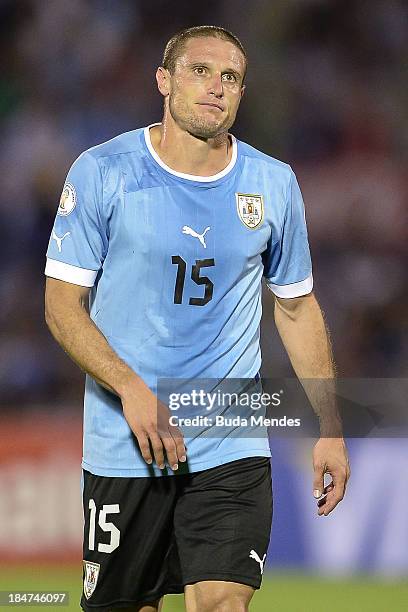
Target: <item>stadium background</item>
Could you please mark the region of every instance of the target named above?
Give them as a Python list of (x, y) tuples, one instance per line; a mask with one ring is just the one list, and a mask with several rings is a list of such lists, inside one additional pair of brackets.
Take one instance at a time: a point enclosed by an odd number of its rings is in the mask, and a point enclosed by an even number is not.
[[(407, 55), (407, 5), (401, 0), (261, 0), (153, 1), (107, 0), (0, 1), (0, 46), (3, 69), (0, 78), (0, 213), (0, 589), (69, 589), (74, 610), (80, 586), (81, 538), (80, 476), (82, 376), (51, 338), (43, 322), (44, 254), (64, 179), (71, 162), (83, 150), (117, 134), (161, 119), (161, 102), (153, 77), (166, 41), (178, 28), (206, 23), (223, 25), (237, 34), (247, 48), (250, 61), (246, 93), (233, 131), (239, 138), (294, 166), (305, 198), (317, 293), (329, 324), (340, 375), (350, 377), (405, 377), (407, 361), (407, 173), (407, 103), (404, 65)], [(310, 441), (273, 440), (275, 518), (264, 588), (255, 598), (252, 610), (346, 610), (407, 610), (408, 524), (408, 454), (406, 440), (350, 440), (352, 475), (347, 497), (332, 517), (317, 520), (311, 490)], [(272, 296), (265, 294), (263, 335), (264, 375), (290, 376), (290, 364), (272, 327)], [(176, 600), (164, 610), (178, 609)]]

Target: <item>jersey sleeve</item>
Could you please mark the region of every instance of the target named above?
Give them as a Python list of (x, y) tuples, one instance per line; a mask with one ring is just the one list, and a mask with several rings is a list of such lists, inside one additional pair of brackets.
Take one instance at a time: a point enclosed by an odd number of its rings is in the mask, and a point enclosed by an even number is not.
[(286, 210), (281, 230), (275, 237), (273, 231), (266, 250), (263, 255), (264, 275), (267, 286), (277, 296), (283, 298), (295, 298), (310, 293), (313, 288), (312, 266), (308, 240), (303, 199), (295, 174), (291, 171), (287, 194)]
[(98, 162), (89, 152), (84, 152), (73, 164), (67, 176), (48, 246), (45, 274), (50, 277), (87, 287), (92, 287), (106, 255), (108, 244), (106, 221), (104, 217), (103, 204), (103, 187), (101, 171)]

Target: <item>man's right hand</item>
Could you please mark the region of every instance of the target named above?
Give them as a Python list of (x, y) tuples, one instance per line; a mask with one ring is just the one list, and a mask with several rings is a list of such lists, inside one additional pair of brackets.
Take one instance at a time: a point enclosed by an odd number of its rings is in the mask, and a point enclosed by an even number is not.
[(182, 433), (180, 429), (170, 424), (170, 411), (156, 396), (143, 381), (139, 380), (121, 396), (124, 416), (137, 439), (143, 457), (147, 464), (151, 464), (153, 460), (152, 453), (153, 449), (154, 460), (160, 469), (164, 469), (165, 465), (164, 450), (166, 454), (168, 463), (172, 470), (178, 470), (178, 462), (186, 462), (186, 450)]

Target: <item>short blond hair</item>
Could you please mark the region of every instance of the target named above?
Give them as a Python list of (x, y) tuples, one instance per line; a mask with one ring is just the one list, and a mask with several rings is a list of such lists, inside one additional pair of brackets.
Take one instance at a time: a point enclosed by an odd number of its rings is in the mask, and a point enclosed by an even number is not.
[(245, 59), (245, 72), (246, 72), (248, 61), (246, 52), (240, 40), (233, 34), (224, 28), (217, 26), (204, 25), (200, 26), (191, 27), (183, 30), (174, 35), (167, 43), (164, 52), (162, 62), (162, 66), (167, 69), (170, 73), (174, 72), (176, 63), (182, 52), (187, 41), (193, 38), (204, 37), (212, 37), (228, 41), (235, 45), (241, 52)]

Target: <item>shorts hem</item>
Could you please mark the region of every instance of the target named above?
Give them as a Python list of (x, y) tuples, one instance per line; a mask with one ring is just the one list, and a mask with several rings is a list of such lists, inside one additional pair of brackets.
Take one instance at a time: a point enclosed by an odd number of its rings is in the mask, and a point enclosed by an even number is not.
[(112, 608), (114, 606), (119, 609), (122, 607), (136, 606), (140, 606), (144, 604), (148, 604), (157, 600), (159, 600), (166, 595), (179, 594), (183, 594), (184, 590), (184, 586), (180, 584), (178, 585), (172, 585), (162, 590), (164, 591), (153, 593), (148, 593), (136, 599), (130, 599), (114, 600), (107, 603), (99, 604), (95, 604), (81, 601), (80, 604), (81, 609), (86, 611), (87, 609), (98, 610), (101, 612), (109, 612)]
[(259, 580), (255, 579), (251, 576), (247, 576), (234, 573), (222, 572), (205, 572), (200, 574), (194, 575), (187, 578), (183, 578), (183, 583), (184, 587), (189, 584), (193, 584), (201, 581), (210, 580), (216, 580), (230, 582), (235, 582), (246, 585), (258, 590), (261, 586), (262, 578)]
[(184, 579), (179, 585), (170, 585), (164, 588), (162, 592), (150, 593), (137, 599), (133, 600), (128, 599), (124, 600), (116, 600), (102, 604), (98, 604), (86, 603), (84, 608), (81, 601), (81, 608), (86, 611), (87, 609), (98, 610), (101, 612), (109, 611), (113, 605), (118, 608), (132, 606), (138, 606), (158, 600), (167, 595), (183, 594), (186, 586), (190, 584), (194, 584), (198, 582), (209, 580), (214, 580), (239, 583), (249, 586), (259, 591), (262, 580), (258, 581), (253, 579), (252, 577), (240, 575), (234, 573), (216, 572), (206, 572), (200, 574), (194, 575)]

